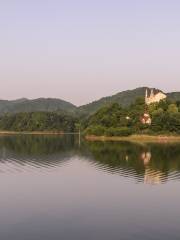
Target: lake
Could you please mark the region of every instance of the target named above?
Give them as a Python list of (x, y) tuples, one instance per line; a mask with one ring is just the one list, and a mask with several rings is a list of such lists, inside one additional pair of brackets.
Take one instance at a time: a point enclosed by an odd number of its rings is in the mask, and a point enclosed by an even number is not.
[(0, 240), (113, 240), (173, 240), (180, 240), (180, 144), (155, 143), (145, 144), (122, 142), (93, 142), (79, 141), (78, 136), (6, 136), (0, 138)]

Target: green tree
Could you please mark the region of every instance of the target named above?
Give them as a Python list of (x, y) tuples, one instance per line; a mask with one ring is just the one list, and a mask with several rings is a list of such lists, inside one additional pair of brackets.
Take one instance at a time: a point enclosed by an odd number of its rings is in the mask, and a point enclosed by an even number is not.
[(168, 107), (167, 112), (171, 114), (172, 113), (178, 113), (178, 108), (176, 104), (170, 104)]

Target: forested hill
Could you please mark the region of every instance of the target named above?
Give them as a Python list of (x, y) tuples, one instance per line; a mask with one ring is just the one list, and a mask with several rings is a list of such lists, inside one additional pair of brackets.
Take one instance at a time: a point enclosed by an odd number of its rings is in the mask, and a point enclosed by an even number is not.
[[(94, 113), (102, 107), (103, 107), (112, 103), (117, 103), (124, 107), (126, 107), (130, 105), (135, 102), (136, 99), (140, 97), (145, 97), (145, 93), (146, 89), (148, 89), (149, 93), (151, 89), (147, 87), (140, 87), (142, 88), (138, 88), (131, 90), (123, 91), (111, 96), (105, 97), (93, 102), (86, 105), (80, 106), (78, 109), (80, 113), (88, 114), (92, 114)], [(167, 97), (173, 101), (180, 101), (180, 92), (175, 92), (171, 93), (167, 93)], [(161, 90), (153, 88), (153, 89), (155, 93), (162, 92)]]
[[(31, 100), (24, 98), (12, 101), (2, 100), (0, 100), (0, 115), (3, 115), (5, 113), (9, 113), (30, 112), (37, 112), (41, 111), (48, 112), (63, 111), (67, 113), (75, 113), (78, 115), (90, 115), (94, 113), (102, 107), (103, 107), (112, 103), (118, 103), (124, 107), (128, 106), (133, 103), (134, 103), (137, 98), (140, 97), (144, 97), (146, 89), (150, 89), (146, 87), (140, 87), (142, 88), (138, 88), (131, 90), (123, 91), (111, 96), (105, 97), (91, 103), (78, 107), (68, 102), (64, 101), (60, 99), (48, 98), (40, 98), (32, 100)], [(168, 98), (172, 100), (179, 101), (180, 101), (180, 92), (175, 92), (173, 93), (167, 93)], [(158, 92), (162, 90), (154, 89), (155, 92)]]
[(172, 93), (167, 93), (167, 97), (172, 100), (175, 101), (180, 101), (180, 92), (170, 92)]
[[(140, 97), (144, 97), (146, 89), (150, 89), (146, 87), (140, 87), (142, 88), (137, 88), (132, 90), (128, 90), (126, 91), (120, 92), (114, 95), (102, 98), (101, 99), (80, 107), (79, 106), (79, 111), (83, 113), (87, 113), (92, 114), (94, 113), (102, 107), (106, 105), (108, 105), (112, 103), (118, 103), (124, 107), (128, 106), (133, 103), (134, 103), (136, 99)], [(156, 92), (160, 91), (161, 90), (155, 89), (153, 90)]]
[(40, 98), (32, 100), (26, 99), (27, 98), (23, 98), (21, 99), (10, 101), (4, 100), (0, 100), (0, 115), (4, 114), (5, 113), (10, 113), (29, 112), (37, 112), (42, 111), (46, 112), (61, 111), (71, 112), (75, 111), (76, 107), (76, 106), (68, 102), (64, 101), (60, 99), (48, 98)]

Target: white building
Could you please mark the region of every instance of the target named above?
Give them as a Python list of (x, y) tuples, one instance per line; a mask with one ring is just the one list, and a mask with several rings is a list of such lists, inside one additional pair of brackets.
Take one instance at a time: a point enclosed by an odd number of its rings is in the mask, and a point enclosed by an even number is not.
[(148, 97), (148, 91), (146, 88), (145, 99), (145, 103), (148, 105), (154, 103), (160, 102), (162, 100), (167, 98), (167, 97), (164, 93), (160, 92), (159, 92), (156, 94), (155, 94), (153, 89), (152, 89), (150, 94)]

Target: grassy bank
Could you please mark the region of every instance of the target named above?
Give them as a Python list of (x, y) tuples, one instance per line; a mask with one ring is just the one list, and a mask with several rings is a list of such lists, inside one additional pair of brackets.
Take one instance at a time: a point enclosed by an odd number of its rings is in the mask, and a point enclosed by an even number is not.
[(180, 135), (176, 136), (172, 135), (167, 136), (165, 135), (159, 135), (155, 136), (151, 135), (134, 135), (123, 137), (119, 137), (115, 136), (111, 137), (107, 136), (100, 136), (88, 135), (84, 138), (89, 141), (126, 141), (143, 142), (161, 142), (159, 143), (168, 142), (180, 142)]

